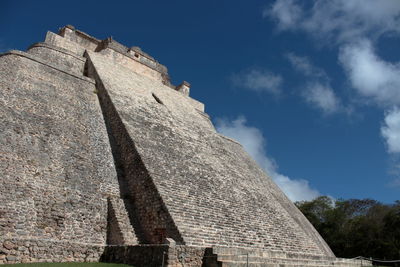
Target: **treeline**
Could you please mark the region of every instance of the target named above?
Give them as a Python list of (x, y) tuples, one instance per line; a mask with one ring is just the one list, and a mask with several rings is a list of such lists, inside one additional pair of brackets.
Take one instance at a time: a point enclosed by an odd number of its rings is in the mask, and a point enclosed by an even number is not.
[(396, 260), (400, 259), (400, 201), (396, 201), (394, 204), (384, 204), (374, 200), (368, 199), (333, 200), (327, 196), (322, 196), (310, 201), (303, 201), (295, 203), (322, 236), (329, 245), (337, 257), (351, 258), (359, 256), (371, 257), (379, 259)]

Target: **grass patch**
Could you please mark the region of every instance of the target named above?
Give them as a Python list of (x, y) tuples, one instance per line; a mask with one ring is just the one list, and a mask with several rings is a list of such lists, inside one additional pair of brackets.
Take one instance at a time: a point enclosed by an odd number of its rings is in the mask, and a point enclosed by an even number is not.
[(81, 263), (75, 262), (69, 262), (65, 263), (30, 263), (10, 264), (5, 264), (1, 266), (4, 267), (53, 267), (133, 267), (130, 265), (122, 264), (108, 263), (88, 262)]

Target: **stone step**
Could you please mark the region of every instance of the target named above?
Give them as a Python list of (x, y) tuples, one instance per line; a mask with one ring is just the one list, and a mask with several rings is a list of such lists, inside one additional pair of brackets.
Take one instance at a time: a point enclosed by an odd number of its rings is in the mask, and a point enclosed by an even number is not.
[(293, 263), (291, 264), (278, 264), (274, 263), (254, 262), (244, 262), (230, 261), (232, 262), (226, 261), (228, 262), (222, 262), (222, 266), (220, 267), (305, 267), (303, 266), (312, 267), (328, 267), (328, 266), (332, 267), (332, 265), (319, 265), (321, 264), (313, 265), (306, 265)]
[[(329, 263), (333, 261), (325, 260), (320, 260), (300, 259), (276, 258), (270, 258), (255, 256), (250, 256), (249, 254), (248, 260), (252, 262), (257, 262), (278, 263), (282, 263), (291, 262), (295, 261), (295, 262), (307, 264), (311, 262), (312, 263)], [(219, 261), (246, 261), (248, 256), (244, 255), (218, 255), (218, 257), (217, 257)]]
[[(258, 258), (260, 259), (253, 258), (249, 258), (249, 263), (256, 264), (254, 263), (265, 265), (265, 264), (278, 265), (276, 266), (284, 265), (284, 266), (288, 265), (311, 266), (322, 266), (353, 267), (357, 267), (361, 266), (361, 262), (351, 262), (325, 261), (321, 261), (313, 260), (315, 261), (306, 260), (290, 259), (292, 260), (284, 259), (274, 259)], [(220, 259), (218, 256), (218, 260), (227, 266), (236, 266), (235, 263), (247, 263), (247, 259), (242, 259), (238, 260), (234, 259)]]
[(271, 263), (247, 261), (224, 261), (220, 262), (222, 263), (221, 267), (331, 267), (335, 266), (358, 267), (362, 266), (360, 264), (356, 265), (351, 264), (345, 265), (338, 265), (337, 266), (335, 262), (327, 263), (313, 263), (307, 264), (294, 262), (288, 263)]
[(258, 261), (263, 259), (274, 260), (285, 260), (292, 261), (290, 260), (305, 261), (323, 261), (330, 262), (334, 261), (340, 263), (348, 263), (359, 262), (360, 260), (347, 259), (343, 259), (337, 258), (336, 259), (328, 258), (315, 259), (311, 258), (304, 258), (298, 257), (300, 258), (290, 257), (272, 257), (253, 255), (249, 254), (248, 256), (245, 254), (236, 255), (230, 254), (218, 254), (218, 258), (224, 260), (240, 260), (247, 259), (247, 257), (252, 260)]
[(259, 249), (234, 248), (223, 247), (213, 247), (213, 253), (220, 255), (247, 255), (256, 257), (269, 258), (274, 258), (297, 259), (320, 260), (324, 260), (333, 261), (338, 258), (320, 255), (301, 253), (287, 253), (283, 251), (278, 251)]
[(362, 266), (361, 260), (345, 259), (320, 255), (306, 254), (290, 253), (286, 253), (282, 251), (270, 251), (259, 249), (229, 248), (221, 247), (213, 247), (213, 253), (217, 254), (217, 260), (227, 267), (247, 267), (247, 261), (249, 262), (249, 266), (258, 267), (269, 267), (275, 266), (279, 267), (288, 266), (320, 266), (353, 267), (358, 267)]

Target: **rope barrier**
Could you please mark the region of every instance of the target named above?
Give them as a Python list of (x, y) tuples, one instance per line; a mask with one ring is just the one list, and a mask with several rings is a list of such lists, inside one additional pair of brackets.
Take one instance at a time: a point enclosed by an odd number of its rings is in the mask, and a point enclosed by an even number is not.
[(358, 259), (365, 260), (373, 262), (386, 263), (400, 263), (400, 260), (380, 260), (371, 258), (367, 258), (362, 256), (358, 256), (352, 259)]

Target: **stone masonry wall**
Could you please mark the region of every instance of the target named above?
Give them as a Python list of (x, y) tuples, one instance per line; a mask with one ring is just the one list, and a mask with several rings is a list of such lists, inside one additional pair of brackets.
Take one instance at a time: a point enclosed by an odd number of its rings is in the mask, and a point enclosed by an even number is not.
[[(15, 51), (0, 55), (0, 111), (2, 115), (0, 121), (1, 172), (0, 205), (0, 262), (67, 260), (81, 261), (87, 259), (98, 260), (99, 256), (94, 256), (89, 252), (88, 247), (100, 248), (106, 244), (107, 220), (107, 196), (119, 196), (119, 187), (107, 134), (97, 97), (94, 81), (75, 72), (73, 67), (82, 64), (82, 60), (52, 49), (46, 54), (44, 46), (33, 50), (31, 54)], [(65, 55), (61, 63), (57, 58), (60, 54)]]
[(85, 58), (81, 57), (70, 51), (50, 44), (44, 43), (38, 43), (33, 45), (28, 49), (28, 53), (39, 57), (47, 62), (51, 62), (51, 64), (59, 69), (65, 69), (74, 74), (81, 76), (84, 70)]
[(306, 220), (297, 214), (300, 213), (272, 181), (237, 143), (221, 137), (210, 124), (208, 119), (203, 116), (192, 106), (187, 97), (155, 80), (142, 76), (98, 53), (87, 52), (96, 72), (110, 99), (109, 105), (113, 105), (124, 126), (129, 137), (157, 189), (185, 244), (204, 247), (215, 245), (249, 247), (313, 254), (333, 254), (323, 240), (316, 238), (317, 234), (310, 224), (299, 224), (298, 220)]
[(52, 32), (47, 32), (45, 40), (45, 43), (48, 44), (67, 50), (79, 56), (83, 56), (84, 53), (86, 49), (83, 47), (74, 42), (64, 38), (61, 36)]
[[(142, 232), (137, 236), (142, 236), (142, 243), (158, 244), (163, 242), (163, 239), (167, 236), (171, 237), (178, 242), (182, 240), (169, 214), (150, 177), (148, 172), (136, 150), (135, 145), (129, 137), (113, 104), (110, 100), (108, 93), (105, 90), (101, 80), (89, 59), (88, 64), (88, 75), (96, 79), (98, 92), (100, 101), (106, 120), (106, 124), (110, 134), (115, 142), (112, 146), (114, 157), (121, 165), (120, 183), (125, 185), (127, 189), (125, 195), (132, 203), (128, 212), (138, 219), (136, 226)], [(160, 236), (161, 233), (156, 231), (163, 231), (167, 234)]]
[(138, 267), (158, 267), (162, 266), (175, 267), (200, 267), (204, 266), (211, 267), (217, 267), (216, 256), (207, 255), (207, 248), (192, 247), (181, 245), (138, 245), (136, 246), (110, 246), (106, 247), (101, 260), (105, 262), (110, 262), (128, 264)]
[(98, 262), (104, 252), (105, 246), (68, 241), (63, 241), (40, 239), (31, 239), (25, 238), (21, 239), (15, 238), (3, 240), (0, 241), (0, 264), (5, 263), (9, 264), (18, 263), (49, 262)]
[(137, 61), (132, 59), (132, 58), (108, 48), (105, 49), (100, 51), (99, 53), (105, 55), (109, 58), (112, 58), (113, 62), (117, 62), (138, 73), (159, 81), (162, 82), (163, 78), (161, 74), (157, 71), (148, 67), (145, 65)]

